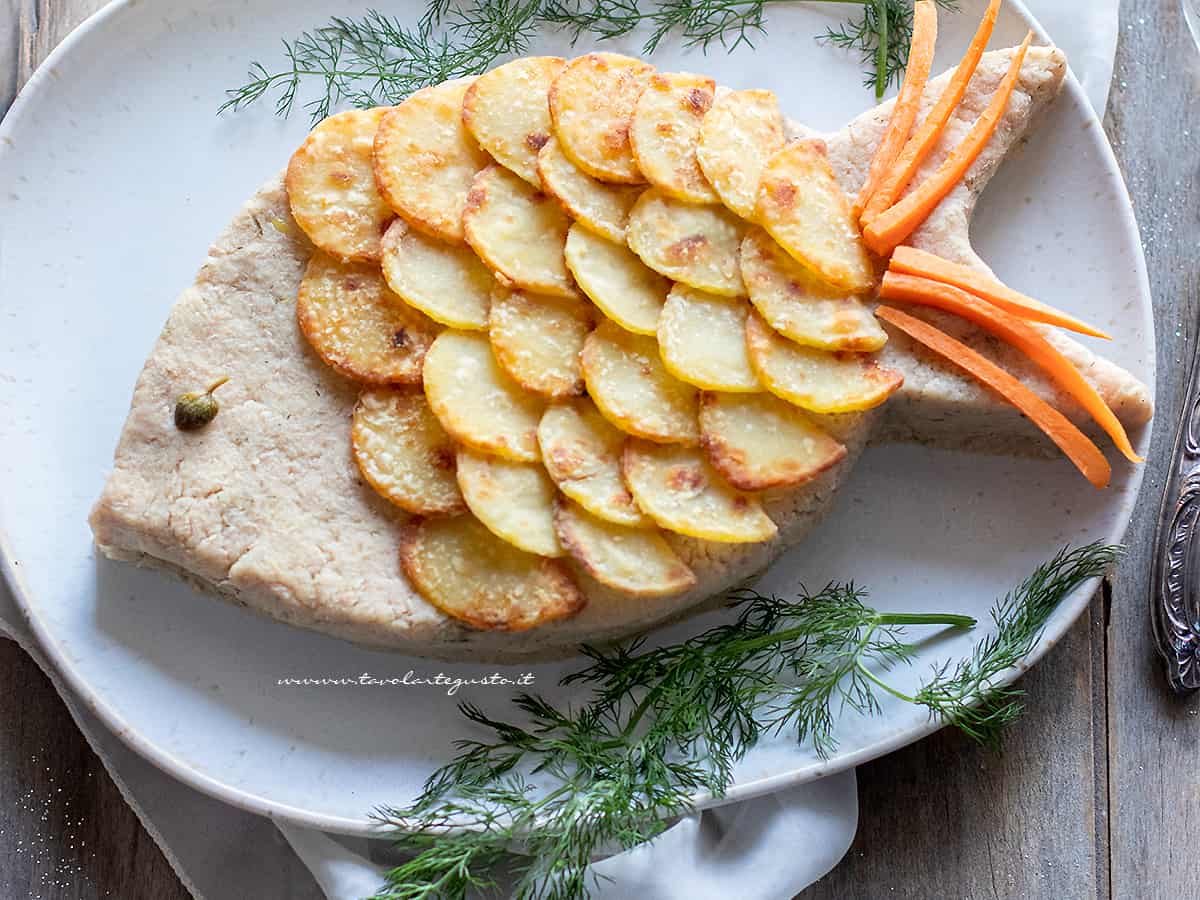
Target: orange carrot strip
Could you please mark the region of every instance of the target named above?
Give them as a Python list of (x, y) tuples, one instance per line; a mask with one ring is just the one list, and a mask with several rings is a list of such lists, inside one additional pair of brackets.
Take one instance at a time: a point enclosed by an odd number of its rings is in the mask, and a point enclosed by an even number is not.
[(956, 287), (916, 276), (890, 272), (884, 275), (879, 295), (883, 298), (938, 308), (965, 318), (1018, 349), (1043, 370), (1090, 414), (1127, 458), (1134, 462), (1142, 461), (1133, 448), (1123, 426), (1096, 390), (1061, 352), (1054, 348), (1034, 326), (991, 304)]
[(853, 214), (857, 220), (885, 175), (894, 164), (908, 138), (915, 120), (930, 72), (937, 36), (937, 9), (933, 0), (917, 0), (914, 6), (914, 18), (908, 60), (902, 85), (881, 141), (871, 162), (867, 177), (853, 205)]
[(1110, 335), (1060, 310), (1013, 290), (996, 279), (963, 265), (955, 263), (928, 252), (907, 246), (896, 247), (888, 269), (901, 273), (921, 276), (955, 286), (974, 294), (1026, 320), (1045, 323), (1090, 336), (1111, 340)]
[(889, 172), (878, 187), (863, 212), (862, 221), (865, 226), (894, 204), (913, 179), (918, 169), (935, 147), (955, 109), (961, 101), (974, 74), (985, 48), (991, 37), (1002, 0), (991, 0), (974, 37), (945, 89), (920, 127), (909, 139)]
[(886, 256), (918, 227), (941, 201), (961, 180), (990, 139), (1002, 116), (1017, 82), (1026, 53), (1033, 36), (1031, 30), (1013, 57), (1010, 67), (985, 110), (966, 136), (932, 175), (928, 177), (914, 190), (870, 222), (864, 232), (864, 239), (868, 246), (880, 256)]
[(1111, 467), (1099, 448), (1059, 411), (1039, 397), (1009, 373), (975, 351), (931, 325), (891, 307), (881, 306), (876, 311), (877, 316), (966, 371), (984, 385), (993, 389), (1036, 424), (1063, 452), (1095, 487), (1104, 488), (1110, 483)]

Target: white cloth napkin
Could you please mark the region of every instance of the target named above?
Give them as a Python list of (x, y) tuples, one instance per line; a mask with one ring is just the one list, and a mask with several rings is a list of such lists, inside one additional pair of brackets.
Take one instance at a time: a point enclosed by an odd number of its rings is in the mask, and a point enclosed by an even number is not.
[[(189, 891), (200, 900), (321, 900), (360, 900), (378, 889), (387, 849), (376, 842), (335, 838), (315, 830), (270, 821), (234, 808), (188, 788), (143, 760), (106, 729), (64, 685), (37, 650), (6, 586), (0, 583), (0, 633), (17, 640), (50, 676), (83, 734)], [(596, 863), (593, 868), (601, 878), (594, 896), (603, 900), (637, 897), (649, 900), (705, 900), (709, 898), (743, 897), (749, 900), (787, 900), (829, 871), (844, 855), (855, 835), (858, 811), (855, 776), (852, 770), (808, 785), (688, 817), (653, 842)], [(1026, 0), (1029, 7), (1065, 51), (1093, 106), (1103, 114), (1111, 81), (1118, 28), (1118, 0)]]

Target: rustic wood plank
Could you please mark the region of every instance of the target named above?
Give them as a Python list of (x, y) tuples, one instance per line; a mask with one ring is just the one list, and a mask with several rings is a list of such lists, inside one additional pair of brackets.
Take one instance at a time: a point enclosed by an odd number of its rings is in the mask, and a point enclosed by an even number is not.
[(0, 897), (51, 900), (91, 900), (104, 897), (186, 900), (189, 895), (82, 737), (50, 681), (20, 647), (8, 640), (0, 640), (0, 719), (0, 887)]
[(1162, 477), (1180, 407), (1184, 375), (1200, 312), (1200, 281), (1196, 264), (1196, 240), (1200, 230), (1200, 190), (1194, 146), (1200, 134), (1200, 106), (1195, 92), (1200, 62), (1176, 1), (1128, 0), (1123, 4), (1122, 39), (1107, 126), (1125, 173), (1141, 227), (1155, 302), (1159, 377), (1156, 422), (1145, 488), (1126, 539), (1131, 553), (1114, 580), (1111, 621), (1107, 634), (1109, 721), (1109, 781), (1112, 896), (1117, 897), (1200, 897), (1200, 867), (1195, 866), (1195, 836), (1200, 833), (1200, 697), (1180, 699), (1169, 696), (1153, 646), (1147, 612), (1151, 542), (1162, 490)]
[[(190, 897), (75, 725), (52, 684), (18, 645), (4, 639), (0, 642), (0, 739), (0, 897), (51, 900), (91, 900), (110, 897), (185, 900)], [(0, 24), (0, 112), (7, 109), (16, 93), (43, 58), (82, 20), (104, 4), (106, 0), (5, 0), (15, 15)]]

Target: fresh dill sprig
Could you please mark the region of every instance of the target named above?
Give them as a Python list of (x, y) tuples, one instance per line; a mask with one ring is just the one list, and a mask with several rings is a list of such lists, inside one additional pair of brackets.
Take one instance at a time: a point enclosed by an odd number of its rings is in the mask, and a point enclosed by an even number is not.
[[(829, 0), (827, 2), (843, 2), (858, 3), (864, 7), (861, 17), (838, 27), (829, 27), (819, 40), (832, 46), (860, 53), (864, 70), (864, 86), (872, 88), (879, 100), (888, 86), (899, 81), (907, 63), (913, 25), (913, 3), (907, 0)], [(940, 8), (957, 11), (958, 0), (934, 0)]]
[[(229, 91), (218, 112), (238, 109), (273, 95), (278, 116), (290, 115), (303, 84), (315, 83), (320, 93), (303, 105), (314, 124), (342, 103), (361, 108), (397, 103), (415, 91), (449, 79), (481, 74), (503, 57), (524, 52), (533, 36), (542, 28), (563, 30), (576, 40), (587, 35), (600, 41), (620, 37), (645, 24), (651, 30), (641, 49), (652, 54), (667, 35), (678, 34), (685, 45), (707, 49), (715, 43), (729, 50), (750, 45), (764, 30), (765, 6), (786, 0), (606, 0), (427, 0), (426, 10), (415, 27), (406, 26), (397, 18), (372, 10), (360, 18), (336, 18), (283, 44), (285, 63), (274, 70), (257, 61), (250, 63), (246, 84)], [(821, 0), (863, 6), (862, 18), (826, 32), (820, 39), (832, 45), (862, 52), (866, 84), (875, 86), (877, 95), (904, 70), (912, 26), (912, 0)], [(944, 8), (955, 8), (957, 0), (936, 0)]]
[(1019, 692), (994, 682), (1029, 654), (1061, 600), (1086, 580), (1105, 573), (1120, 549), (1097, 543), (1056, 555), (992, 608), (993, 629), (963, 661), (940, 667), (910, 696), (886, 682), (887, 669), (911, 659), (916, 649), (902, 637), (915, 626), (973, 627), (974, 618), (950, 614), (883, 613), (866, 605), (864, 593), (852, 584), (835, 584), (791, 601), (745, 591), (730, 598), (738, 617), (680, 643), (655, 648), (640, 640), (610, 648), (584, 647), (590, 664), (565, 678), (564, 683), (591, 687), (590, 697), (578, 708), (560, 708), (535, 695), (522, 694), (513, 700), (525, 724), (496, 719), (467, 703), (459, 709), (486, 737), (456, 742), (457, 756), (429, 778), (420, 797), (409, 807), (379, 810), (379, 820), (396, 828), (395, 844), (413, 858), (392, 870), (374, 900), (425, 900), (466, 897), (468, 891), (499, 892), (498, 871), (511, 876), (510, 896), (523, 900), (574, 900), (589, 894), (589, 864), (598, 854), (628, 848), (656, 837), (673, 817), (690, 812), (699, 793), (722, 796), (732, 781), (734, 765), (766, 734), (789, 729), (824, 757), (836, 750), (835, 725), (846, 708), (867, 716), (879, 712), (877, 689), (928, 709), (932, 716), (991, 746), (1020, 713)]

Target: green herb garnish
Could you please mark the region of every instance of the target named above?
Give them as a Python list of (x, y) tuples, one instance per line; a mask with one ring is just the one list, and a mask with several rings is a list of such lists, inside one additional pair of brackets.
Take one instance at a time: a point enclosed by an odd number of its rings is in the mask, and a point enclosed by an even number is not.
[[(308, 81), (320, 86), (321, 94), (304, 105), (314, 124), (343, 102), (360, 108), (394, 104), (421, 88), (454, 78), (481, 74), (503, 57), (524, 52), (539, 28), (562, 29), (577, 40), (585, 35), (601, 41), (619, 37), (646, 23), (651, 29), (642, 51), (650, 55), (667, 35), (677, 33), (687, 45), (708, 49), (714, 42), (730, 50), (752, 42), (763, 29), (765, 6), (786, 0), (576, 0), (429, 0), (424, 15), (414, 28), (375, 10), (359, 18), (332, 18), (329, 23), (284, 43), (286, 65), (275, 70), (253, 61), (245, 85), (229, 91), (220, 111), (237, 109), (273, 94), (277, 115), (286, 116), (292, 111), (301, 85)], [(865, 84), (874, 87), (877, 98), (899, 77), (906, 63), (912, 26), (912, 0), (822, 0), (862, 7), (861, 16), (821, 36), (821, 41), (863, 53)], [(941, 6), (954, 9), (957, 0), (936, 0)]]
[(976, 620), (960, 615), (883, 613), (866, 606), (862, 590), (837, 583), (793, 601), (744, 592), (730, 599), (740, 612), (736, 620), (674, 645), (649, 649), (643, 639), (613, 649), (583, 648), (592, 663), (563, 682), (592, 686), (590, 698), (578, 708), (560, 708), (533, 694), (514, 698), (526, 724), (496, 720), (468, 703), (459, 710), (489, 734), (486, 738), (457, 742), (458, 757), (432, 775), (411, 807), (380, 810), (380, 821), (397, 827), (396, 846), (416, 856), (392, 870), (374, 900), (417, 900), (464, 897), (469, 890), (498, 891), (496, 872), (503, 869), (517, 880), (511, 896), (525, 900), (566, 900), (588, 895), (588, 865), (596, 853), (631, 847), (659, 835), (670, 818), (692, 811), (696, 794), (724, 795), (736, 763), (766, 734), (789, 730), (825, 757), (836, 748), (834, 725), (846, 707), (861, 714), (878, 713), (877, 689), (928, 709), (930, 715), (991, 746), (1020, 713), (1020, 689), (992, 684), (996, 677), (1028, 656), (1060, 601), (1083, 582), (1106, 572), (1120, 548), (1097, 543), (1056, 555), (992, 608), (993, 630), (964, 661), (938, 668), (911, 696), (895, 689), (885, 680), (888, 668), (911, 659), (916, 648), (902, 638), (914, 626), (972, 627)]

